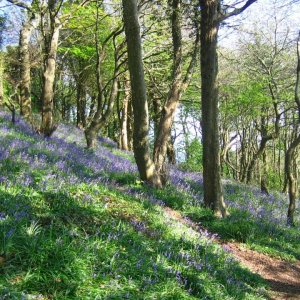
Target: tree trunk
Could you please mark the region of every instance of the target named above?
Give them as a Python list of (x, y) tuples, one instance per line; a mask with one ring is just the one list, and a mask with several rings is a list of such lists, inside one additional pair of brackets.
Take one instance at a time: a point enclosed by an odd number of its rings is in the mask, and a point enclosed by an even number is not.
[(221, 181), (220, 168), (219, 130), (218, 92), (217, 81), (218, 68), (217, 53), (217, 42), (219, 26), (218, 18), (220, 9), (220, 3), (216, 0), (200, 0), (201, 10), (201, 62), (202, 102), (202, 121), (203, 143), (203, 174), (204, 196), (204, 205), (212, 210), (216, 216), (226, 216), (226, 207), (224, 201)]
[(268, 123), (267, 125), (264, 115), (261, 119), (261, 130), (260, 128), (261, 135), (261, 139), (258, 151), (254, 154), (250, 162), (247, 172), (247, 176), (246, 183), (249, 184), (252, 180), (255, 165), (257, 161), (265, 151), (268, 141), (276, 139), (279, 135), (279, 129), (280, 131), (279, 124), (281, 115), (278, 113), (277, 106), (277, 102), (275, 98), (273, 98), (274, 103), (273, 101), (274, 110), (276, 115), (275, 124), (274, 123), (275, 128), (273, 133), (268, 134), (267, 130), (268, 127)]
[(261, 182), (261, 192), (267, 195), (269, 195), (268, 189), (267, 186), (267, 154), (265, 150), (262, 156), (263, 157), (262, 164), (262, 169)]
[(128, 104), (128, 108), (127, 123), (127, 137), (128, 143), (127, 141), (128, 146), (128, 150), (133, 150), (133, 122), (134, 124), (133, 117), (132, 100), (132, 98), (130, 98), (130, 100)]
[(85, 135), (87, 143), (87, 148), (95, 148), (98, 133), (102, 127), (106, 124), (112, 112), (114, 107), (115, 99), (117, 97), (118, 91), (118, 81), (116, 77), (115, 77), (113, 81), (110, 93), (110, 95), (105, 112), (104, 113), (102, 109), (98, 108), (89, 127), (85, 130)]
[(31, 122), (32, 117), (31, 106), (31, 76), (30, 72), (31, 70), (30, 61), (29, 44), (31, 36), (32, 31), (34, 27), (35, 15), (31, 12), (31, 17), (23, 23), (23, 26), (20, 32), (19, 49), (20, 73), (20, 112), (25, 118), (27, 120)]
[(181, 17), (181, 0), (172, 0), (172, 29), (173, 51), (173, 79), (171, 87), (168, 96), (168, 98), (165, 104), (161, 113), (161, 117), (157, 134), (154, 147), (154, 161), (157, 173), (161, 177), (161, 181), (163, 185), (166, 183), (167, 177), (165, 162), (166, 155), (168, 147), (168, 142), (170, 137), (171, 129), (177, 106), (182, 93), (182, 50)]
[(175, 165), (176, 163), (176, 154), (174, 144), (174, 137), (170, 136), (167, 147), (167, 155), (169, 164)]
[(148, 135), (149, 127), (149, 119), (147, 98), (142, 57), (140, 30), (138, 19), (137, 0), (122, 0), (123, 8), (123, 15), (125, 28), (125, 32), (127, 40), (128, 61), (128, 65), (130, 73), (132, 97), (132, 101), (134, 118), (134, 127), (133, 142), (134, 154), (141, 180), (142, 180), (156, 186), (160, 186), (161, 185), (155, 173), (155, 168), (152, 160), (150, 154)]
[[(110, 34), (100, 46), (99, 37), (99, 22), (100, 18), (98, 2), (97, 0), (96, 34), (95, 44), (96, 48), (97, 62), (96, 66), (97, 88), (97, 109), (88, 128), (86, 128), (85, 133), (87, 144), (87, 148), (94, 148), (96, 144), (96, 140), (98, 133), (103, 126), (107, 123), (108, 119), (113, 111), (115, 100), (118, 94), (118, 71), (119, 67), (118, 63), (119, 57), (118, 53), (122, 48), (123, 43), (118, 47), (116, 47), (116, 38), (123, 30), (117, 29)], [(110, 86), (108, 84), (103, 88), (102, 67), (102, 63), (106, 53), (105, 53), (107, 42), (113, 38), (114, 52), (114, 70), (112, 78), (112, 82), (109, 97), (105, 97), (104, 90)]]
[(45, 136), (49, 136), (54, 132), (55, 128), (53, 121), (53, 116), (54, 104), (53, 100), (54, 94), (54, 85), (56, 65), (56, 59), (59, 37), (60, 25), (54, 24), (49, 37), (45, 41), (46, 57), (45, 57), (43, 78), (42, 101), (42, 123), (41, 130)]
[(130, 93), (129, 89), (130, 89), (129, 81), (125, 80), (124, 86), (125, 92), (125, 96), (123, 102), (122, 114), (121, 119), (121, 149), (125, 150), (129, 150), (128, 143), (128, 133), (127, 129), (128, 115), (128, 106), (130, 98)]
[(252, 180), (254, 170), (256, 162), (265, 151), (265, 150), (267, 143), (270, 139), (269, 139), (262, 137), (258, 151), (255, 153), (251, 160), (248, 168), (247, 173), (246, 183), (249, 184)]
[(0, 53), (0, 107), (1, 109), (4, 105), (4, 98), (3, 81), (4, 81), (3, 78), (3, 68), (4, 70), (3, 62), (2, 53)]
[(293, 173), (293, 162), (295, 155), (296, 148), (300, 145), (300, 133), (298, 136), (289, 146), (285, 156), (285, 172), (287, 180), (288, 191), (289, 195), (289, 204), (287, 218), (287, 224), (290, 226), (294, 226), (294, 214), (296, 206), (297, 190), (297, 182), (295, 177)]
[(300, 144), (300, 135), (299, 131), (300, 127), (300, 30), (299, 32), (297, 43), (297, 69), (296, 73), (295, 94), (295, 100), (297, 107), (298, 117), (295, 126), (296, 137), (292, 143), (291, 143), (286, 152), (285, 159), (285, 170), (287, 181), (289, 196), (289, 205), (287, 217), (287, 224), (290, 226), (294, 226), (294, 214), (296, 206), (297, 190), (297, 179), (296, 181), (297, 173), (296, 169), (296, 176), (294, 175), (293, 168), (293, 160), (295, 157), (295, 153), (297, 148)]
[(77, 106), (76, 123), (77, 127), (83, 129), (81, 128), (85, 128), (86, 124), (86, 118), (85, 114), (86, 106), (86, 93), (84, 87), (80, 81), (78, 81), (77, 84), (77, 90), (76, 101)]
[(165, 164), (166, 157), (168, 150), (168, 145), (171, 133), (171, 130), (176, 110), (182, 94), (188, 85), (188, 83), (193, 72), (194, 66), (196, 62), (196, 57), (198, 46), (198, 31), (197, 33), (194, 51), (191, 61), (184, 78), (183, 79), (182, 72), (183, 61), (182, 54), (182, 44), (181, 21), (182, 16), (181, 9), (181, 0), (172, 0), (172, 27), (173, 53), (173, 78), (172, 83), (167, 100), (162, 111), (154, 147), (154, 161), (157, 173), (163, 185), (165, 186), (168, 176)]

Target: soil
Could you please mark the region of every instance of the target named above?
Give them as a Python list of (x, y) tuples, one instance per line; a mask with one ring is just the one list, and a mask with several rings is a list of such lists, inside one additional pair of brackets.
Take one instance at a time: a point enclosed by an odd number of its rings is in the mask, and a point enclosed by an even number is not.
[(270, 298), (275, 300), (280, 299), (300, 299), (300, 261), (293, 263), (270, 257), (264, 254), (245, 248), (242, 244), (230, 242), (231, 243), (224, 243), (226, 247), (232, 254), (235, 258), (239, 260), (241, 264), (245, 266), (253, 272), (258, 274), (268, 282), (271, 289)]
[[(274, 258), (250, 249), (246, 248), (243, 244), (235, 242), (225, 242), (212, 235), (214, 240), (223, 246), (243, 265), (253, 272), (258, 274), (268, 282), (270, 287), (270, 300), (295, 300), (300, 299), (300, 260), (293, 263)], [(195, 230), (202, 232), (207, 230), (198, 224), (189, 219), (183, 217), (179, 212), (167, 207), (166, 206), (165, 212), (174, 219), (191, 227)]]

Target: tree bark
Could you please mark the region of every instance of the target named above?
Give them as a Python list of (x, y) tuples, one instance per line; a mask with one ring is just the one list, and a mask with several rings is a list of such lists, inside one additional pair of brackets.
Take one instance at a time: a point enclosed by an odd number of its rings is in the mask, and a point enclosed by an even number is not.
[(128, 143), (128, 133), (127, 129), (128, 117), (128, 108), (130, 97), (131, 97), (129, 89), (130, 89), (130, 82), (125, 79), (124, 87), (125, 91), (125, 96), (123, 102), (122, 114), (121, 119), (121, 149), (125, 150), (129, 150)]
[(85, 128), (86, 124), (86, 116), (85, 112), (86, 108), (86, 92), (82, 84), (79, 79), (77, 82), (77, 90), (76, 101), (77, 106), (76, 123), (77, 127), (83, 129), (81, 128)]
[(45, 39), (45, 51), (46, 49), (45, 57), (43, 78), (42, 101), (42, 122), (41, 129), (42, 133), (46, 136), (50, 136), (55, 129), (53, 118), (54, 102), (53, 103), (54, 91), (54, 85), (56, 66), (56, 60), (60, 28), (60, 24), (59, 24), (53, 20), (51, 22), (51, 29), (49, 35)]
[(280, 118), (281, 116), (278, 111), (277, 106), (277, 100), (273, 95), (273, 104), (275, 113), (274, 132), (268, 134), (267, 130), (268, 124), (265, 124), (265, 117), (261, 117), (261, 130), (260, 128), (261, 135), (261, 139), (258, 151), (254, 154), (251, 160), (248, 168), (247, 173), (246, 183), (249, 184), (252, 180), (254, 168), (257, 161), (265, 151), (266, 146), (269, 141), (278, 138), (280, 129), (279, 124), (280, 126)]
[(20, 32), (19, 49), (20, 73), (20, 87), (19, 85), (20, 93), (20, 112), (25, 118), (27, 120), (31, 122), (32, 117), (31, 104), (31, 73), (30, 75), (31, 68), (30, 61), (29, 44), (31, 36), (32, 31), (34, 27), (35, 15), (33, 12), (29, 12), (28, 20), (24, 21), (22, 28)]
[(204, 197), (204, 202), (205, 206), (213, 210), (215, 215), (225, 217), (227, 213), (223, 195), (221, 181), (219, 135), (219, 121), (217, 76), (218, 72), (217, 49), (217, 44), (219, 25), (218, 19), (220, 8), (220, 2), (216, 0), (200, 0), (201, 10), (201, 65), (202, 107), (202, 123), (203, 145), (203, 175)]
[(182, 15), (181, 14), (181, 0), (172, 0), (172, 29), (173, 51), (173, 78), (171, 87), (168, 96), (168, 98), (165, 104), (161, 113), (161, 116), (154, 147), (154, 161), (157, 173), (161, 177), (161, 181), (163, 185), (166, 183), (167, 178), (167, 174), (165, 164), (165, 159), (168, 147), (168, 143), (175, 113), (178, 103), (182, 93), (182, 45), (181, 22)]
[(288, 189), (289, 195), (289, 204), (287, 216), (287, 224), (290, 226), (294, 226), (294, 214), (296, 206), (297, 190), (297, 182), (296, 177), (293, 173), (293, 160), (295, 157), (295, 153), (300, 144), (300, 132), (299, 134), (300, 126), (300, 31), (299, 33), (297, 43), (297, 69), (296, 73), (295, 94), (295, 102), (297, 106), (298, 117), (295, 126), (296, 137), (290, 145), (287, 150), (285, 157), (285, 172), (287, 180)]
[(287, 224), (290, 226), (294, 226), (294, 213), (296, 208), (297, 188), (297, 181), (293, 173), (293, 161), (295, 157), (296, 148), (300, 145), (300, 133), (298, 136), (289, 146), (285, 156), (285, 172), (287, 179), (287, 184), (289, 196), (289, 204), (287, 216)]
[(128, 64), (130, 73), (132, 97), (132, 102), (134, 118), (134, 127), (133, 142), (134, 154), (141, 180), (142, 180), (152, 185), (159, 186), (161, 185), (156, 175), (153, 161), (151, 160), (148, 137), (149, 125), (148, 105), (146, 93), (146, 88), (144, 76), (144, 71), (142, 57), (140, 30), (138, 19), (137, 0), (122, 0), (123, 8), (123, 14), (126, 38), (127, 38)]
[(110, 96), (107, 104), (107, 108), (103, 114), (103, 109), (97, 111), (90, 125), (85, 131), (85, 135), (87, 143), (87, 148), (95, 148), (96, 144), (97, 136), (99, 131), (107, 122), (113, 110), (114, 105), (118, 92), (118, 81), (116, 77), (113, 81), (110, 93)]
[(261, 185), (261, 192), (267, 195), (269, 195), (268, 189), (267, 186), (267, 154), (265, 150), (262, 156), (263, 157), (262, 164), (262, 171), (260, 183)]
[(130, 100), (128, 104), (128, 108), (127, 123), (127, 132), (128, 146), (128, 150), (133, 150), (133, 122), (134, 124), (133, 115), (132, 102), (132, 98), (130, 98)]
[(191, 61), (184, 77), (182, 73), (183, 62), (182, 53), (182, 44), (181, 21), (182, 17), (181, 8), (181, 0), (172, 0), (172, 27), (173, 53), (173, 78), (171, 87), (169, 91), (168, 97), (161, 113), (161, 116), (154, 147), (154, 161), (157, 173), (163, 185), (165, 185), (168, 177), (165, 163), (171, 131), (176, 110), (182, 94), (187, 87), (191, 76), (193, 72), (196, 61), (199, 38), (198, 30), (196, 39), (194, 52), (192, 56)]
[[(115, 102), (116, 97), (118, 93), (118, 70), (120, 65), (118, 63), (119, 57), (118, 52), (123, 48), (121, 43), (117, 48), (116, 43), (116, 38), (123, 30), (119, 28), (115, 30), (106, 38), (104, 42), (100, 46), (99, 35), (99, 22), (100, 18), (98, 2), (97, 0), (97, 13), (96, 24), (95, 41), (97, 60), (96, 68), (97, 88), (97, 109), (88, 128), (86, 128), (85, 133), (87, 144), (87, 148), (94, 148), (96, 145), (96, 141), (98, 133), (103, 126), (105, 125), (113, 110)], [(106, 53), (106, 44), (113, 38), (114, 52), (114, 70), (112, 76), (110, 93), (108, 99), (104, 94), (105, 88), (109, 88), (109, 85), (103, 86), (102, 69), (102, 63)]]
[(0, 107), (1, 109), (4, 105), (4, 98), (3, 81), (4, 81), (3, 78), (3, 73), (4, 75), (3, 70), (4, 69), (3, 62), (2, 53), (0, 53)]

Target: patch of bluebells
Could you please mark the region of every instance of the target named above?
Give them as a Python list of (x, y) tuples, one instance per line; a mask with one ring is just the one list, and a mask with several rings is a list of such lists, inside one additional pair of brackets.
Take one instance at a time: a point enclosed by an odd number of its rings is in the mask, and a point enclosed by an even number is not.
[(4, 226), (5, 237), (8, 238), (12, 237), (18, 226), (20, 224), (25, 220), (26, 221), (31, 219), (32, 217), (30, 210), (30, 206), (22, 204), (22, 205), (17, 203), (17, 204), (12, 207), (11, 207), (4, 212), (0, 212), (0, 222), (8, 220), (9, 222)]
[(98, 141), (104, 144), (113, 148), (117, 148), (118, 144), (114, 141), (106, 137), (100, 136), (98, 139)]
[[(38, 185), (42, 190), (57, 189), (58, 183), (60, 187), (72, 184), (88, 183), (95, 184), (108, 182), (109, 173), (137, 173), (137, 167), (127, 159), (113, 154), (108, 148), (99, 144), (94, 151), (89, 151), (85, 149), (85, 143), (83, 131), (70, 125), (60, 125), (51, 138), (45, 139), (32, 131), (32, 130), (22, 119), (18, 119), (14, 127), (8, 127), (5, 121), (0, 124), (0, 135), (3, 142), (0, 147), (0, 161), (8, 160), (22, 164), (22, 172), (16, 176), (11, 176), (11, 178), (4, 176), (0, 179), (2, 183), (9, 185), (18, 184), (24, 186), (37, 188), (36, 181), (32, 173), (38, 171), (43, 172), (43, 177), (38, 181)], [(0, 117), (8, 122), (10, 117), (6, 112), (0, 112)], [(106, 145), (109, 141), (108, 139), (104, 139)]]
[(170, 183), (175, 186), (177, 187), (177, 189), (190, 195), (193, 199), (194, 200), (192, 204), (195, 205), (201, 205), (203, 202), (203, 197), (201, 189), (195, 189), (194, 186), (202, 187), (203, 185), (203, 175), (197, 172), (189, 172), (183, 171), (174, 166), (171, 166), (169, 170), (170, 179)]
[(6, 214), (4, 212), (0, 212), (0, 221), (4, 221), (6, 218)]
[[(286, 222), (286, 216), (288, 204), (288, 196), (282, 193), (278, 192), (273, 192), (268, 195), (261, 192), (259, 188), (238, 183), (227, 180), (224, 182), (225, 194), (225, 201), (229, 207), (241, 210), (248, 212), (255, 218), (262, 221), (268, 220), (268, 223), (272, 223), (281, 226), (285, 226)], [(300, 208), (298, 202), (297, 205), (295, 216), (296, 221), (300, 222)]]
[[(75, 186), (83, 183), (109, 185), (116, 184), (108, 178), (110, 173), (137, 173), (136, 165), (129, 160), (114, 154), (105, 146), (98, 144), (96, 149), (92, 151), (85, 149), (84, 133), (79, 129), (69, 125), (60, 125), (51, 138), (45, 139), (34, 132), (22, 119), (18, 119), (14, 127), (10, 127), (0, 121), (0, 137), (2, 141), (0, 148), (0, 163), (7, 160), (22, 164), (22, 168), (17, 177), (1, 176), (0, 184), (4, 185), (11, 184), (16, 184), (44, 191), (62, 191), (64, 187)], [(198, 228), (194, 238), (191, 228), (185, 228), (192, 222), (187, 217), (184, 224), (174, 221), (169, 224), (181, 233), (171, 243), (169, 240), (162, 255), (166, 261), (181, 261), (185, 266), (193, 268), (197, 271), (204, 270), (210, 272), (215, 271), (216, 266), (212, 266), (208, 261), (208, 257), (199, 257), (200, 248), (207, 247), (215, 237), (206, 231)], [(179, 190), (192, 196), (194, 203), (202, 203), (202, 191), (194, 188), (195, 185), (202, 186), (203, 178), (201, 174), (184, 172), (173, 167), (170, 170), (170, 182)], [(9, 216), (13, 218), (16, 224), (26, 218), (30, 219), (30, 210), (26, 207), (16, 207), (12, 211), (0, 213), (0, 222)], [(125, 229), (115, 224), (111, 230), (96, 233), (100, 238), (108, 241), (118, 241), (124, 238)], [(175, 267), (171, 267), (167, 270), (176, 279), (179, 284), (184, 286), (187, 291), (192, 292), (192, 288), (182, 271)], [(152, 203), (164, 207), (165, 203), (152, 195), (132, 189), (127, 189), (126, 192), (139, 198), (148, 198)], [(196, 247), (192, 253), (184, 252), (177, 252), (176, 242), (190, 245), (192, 239), (197, 240)], [(136, 231), (148, 234), (152, 233), (145, 222), (132, 220), (130, 224)], [(81, 196), (82, 203), (88, 205), (94, 200), (89, 194)], [(155, 276), (145, 278), (145, 286), (155, 284), (157, 280)], [(158, 268), (162, 268), (163, 263), (153, 262), (153, 273), (156, 274)], [(15, 231), (15, 227), (10, 227), (6, 233), (6, 238), (11, 237)], [(0, 111), (0, 117), (8, 122), (11, 117), (7, 114)], [(102, 143), (113, 147), (117, 146), (112, 142), (102, 138)], [(69, 233), (71, 237), (77, 237), (78, 232), (71, 229)], [(64, 243), (63, 239), (57, 238), (57, 244)], [(121, 254), (117, 251), (113, 256), (117, 259)], [(137, 261), (137, 267), (142, 265), (145, 261)], [(135, 245), (137, 253), (142, 245)], [(158, 234), (152, 236), (158, 239)], [(198, 242), (205, 239), (205, 243)], [(164, 220), (166, 225), (168, 220)]]
[[(57, 190), (69, 185), (75, 185), (83, 183), (92, 184), (116, 184), (110, 178), (111, 173), (137, 173), (137, 166), (126, 158), (113, 154), (111, 150), (104, 146), (117, 147), (116, 143), (104, 137), (100, 137), (96, 149), (92, 151), (85, 149), (85, 140), (83, 131), (71, 125), (60, 124), (51, 138), (46, 139), (35, 133), (29, 125), (19, 117), (14, 127), (9, 126), (10, 114), (0, 111), (0, 118), (6, 120), (0, 124), (0, 134), (2, 141), (0, 148), (0, 162), (8, 160), (27, 166), (16, 176), (10, 177), (5, 174), (0, 176), (0, 183), (7, 186), (17, 184), (28, 187), (39, 188), (43, 191), (50, 190)], [(248, 211), (255, 217), (279, 224), (286, 224), (287, 197), (281, 193), (266, 195), (261, 193), (258, 189), (224, 180), (225, 194), (225, 200), (228, 206)], [(199, 173), (182, 171), (172, 165), (169, 170), (170, 178), (170, 183), (180, 191), (190, 196), (192, 200), (191, 205), (197, 206), (203, 204), (203, 176)], [(132, 188), (125, 192), (137, 197), (147, 197), (153, 204), (166, 205), (163, 201), (150, 194), (142, 194)], [(39, 171), (43, 174), (41, 178), (37, 178), (33, 172)], [(81, 199), (86, 203), (89, 199)], [(300, 214), (297, 213), (298, 219)]]

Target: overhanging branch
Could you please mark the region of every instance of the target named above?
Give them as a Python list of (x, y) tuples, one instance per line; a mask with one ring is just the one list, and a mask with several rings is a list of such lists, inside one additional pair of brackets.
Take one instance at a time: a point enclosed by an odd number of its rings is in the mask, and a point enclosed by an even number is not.
[(234, 16), (238, 15), (244, 11), (251, 5), (258, 0), (248, 0), (241, 8), (237, 8), (232, 11), (225, 14), (220, 14), (219, 18), (216, 20), (220, 23), (233, 16)]

